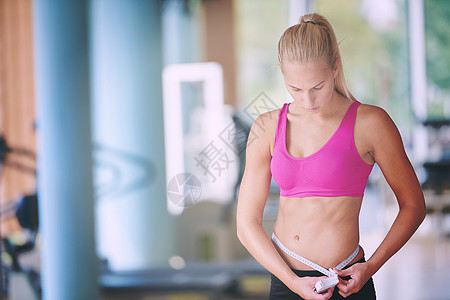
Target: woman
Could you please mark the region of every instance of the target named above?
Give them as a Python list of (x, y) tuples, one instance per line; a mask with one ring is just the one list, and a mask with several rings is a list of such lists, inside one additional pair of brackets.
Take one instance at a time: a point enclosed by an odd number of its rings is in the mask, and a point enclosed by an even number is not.
[[(414, 171), (405, 153), (399, 132), (387, 113), (380, 108), (359, 103), (346, 88), (338, 46), (332, 27), (325, 18), (317, 14), (308, 14), (301, 18), (300, 23), (287, 29), (278, 43), (278, 57), (287, 90), (294, 99), (293, 103), (285, 103), (281, 109), (264, 113), (258, 117), (252, 127), (247, 147), (245, 172), (241, 184), (237, 212), (237, 234), (241, 242), (247, 249), (271, 274), (270, 299), (342, 299), (375, 299), (372, 275), (408, 241), (425, 217), (425, 208), (423, 194)], [(376, 162), (396, 196), (400, 208), (396, 218), (384, 240), (366, 262), (363, 250), (359, 245), (359, 228), (358, 219), (365, 187), (370, 171)], [(278, 214), (271, 240), (262, 228), (262, 217), (272, 175), (280, 188), (280, 196)], [(318, 281), (328, 278), (332, 283), (321, 292)]]

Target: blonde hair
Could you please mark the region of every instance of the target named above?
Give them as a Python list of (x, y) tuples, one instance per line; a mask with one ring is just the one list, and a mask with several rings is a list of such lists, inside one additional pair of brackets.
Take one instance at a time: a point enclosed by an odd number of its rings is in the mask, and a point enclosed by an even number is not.
[(333, 70), (337, 63), (338, 73), (334, 81), (335, 89), (338, 93), (351, 100), (356, 100), (348, 90), (346, 86), (340, 54), (339, 48), (333, 28), (326, 18), (318, 14), (315, 13), (302, 16), (299, 23), (286, 29), (279, 41), (278, 46), (278, 59), (281, 69), (284, 62), (300, 62), (304, 63), (322, 61), (326, 62)]

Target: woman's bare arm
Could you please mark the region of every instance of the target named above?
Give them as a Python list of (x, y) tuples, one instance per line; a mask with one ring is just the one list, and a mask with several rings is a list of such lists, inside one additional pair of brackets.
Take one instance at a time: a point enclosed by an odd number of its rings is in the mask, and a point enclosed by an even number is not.
[[(419, 183), (413, 168), (405, 152), (401, 137), (394, 123), (385, 111), (380, 108), (372, 106), (364, 105), (361, 112), (362, 126), (361, 130), (367, 133), (368, 141), (371, 146), (371, 154), (381, 170), (389, 185), (392, 189), (399, 205), (399, 211), (395, 220), (386, 236), (375, 252), (365, 264), (364, 270), (365, 274), (361, 275), (362, 279), (359, 285), (344, 284), (338, 286), (342, 295), (347, 296), (352, 293), (357, 292), (368, 279), (381, 268), (381, 266), (399, 250), (410, 238), (425, 218), (425, 206), (424, 197)], [(340, 276), (351, 276), (352, 269), (350, 268), (342, 272), (338, 272)], [(355, 270), (359, 267), (355, 265)]]
[[(262, 115), (255, 122), (252, 127), (248, 140), (246, 156), (246, 164), (244, 173), (240, 188), (237, 210), (237, 236), (241, 242), (254, 258), (270, 272), (282, 281), (293, 291), (308, 299), (330, 299), (332, 292), (331, 290), (324, 294), (319, 294), (314, 291), (313, 287), (318, 278), (313, 278), (301, 279), (294, 273), (278, 253), (262, 226), (263, 212), (268, 196), (271, 178), (270, 163), (271, 161), (270, 140), (276, 127), (276, 120)], [(267, 122), (275, 122), (271, 125)]]

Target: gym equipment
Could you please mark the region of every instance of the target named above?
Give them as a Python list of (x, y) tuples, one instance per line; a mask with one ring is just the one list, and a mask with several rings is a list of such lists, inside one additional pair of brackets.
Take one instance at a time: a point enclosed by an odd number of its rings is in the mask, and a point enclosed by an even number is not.
[[(38, 208), (38, 196), (36, 192), (30, 195), (24, 195), (16, 202), (0, 210), (0, 221), (15, 215), (26, 236), (26, 241), (22, 244), (16, 244), (8, 237), (1, 238), (1, 253), (5, 252), (10, 259), (9, 264), (1, 260), (0, 286), (0, 299), (8, 295), (9, 272), (17, 272), (25, 274), (33, 290), (39, 299), (41, 296), (40, 274), (35, 270), (22, 267), (19, 259), (20, 255), (34, 250), (39, 227)], [(36, 170), (20, 163), (8, 159), (9, 154), (15, 154), (35, 158), (35, 154), (31, 150), (16, 148), (10, 148), (7, 144), (6, 139), (0, 135), (0, 176), (3, 166), (11, 167), (23, 172), (31, 173), (36, 177)]]

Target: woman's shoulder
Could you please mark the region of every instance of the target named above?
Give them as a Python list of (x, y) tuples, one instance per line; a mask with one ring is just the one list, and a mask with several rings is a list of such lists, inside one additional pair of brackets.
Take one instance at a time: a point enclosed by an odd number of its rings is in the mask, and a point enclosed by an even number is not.
[(362, 131), (375, 137), (383, 135), (390, 132), (397, 131), (396, 125), (391, 118), (386, 110), (379, 106), (367, 104), (361, 104), (358, 109), (357, 116), (357, 127)]
[(357, 118), (366, 123), (373, 124), (371, 123), (376, 123), (385, 122), (391, 119), (388, 113), (381, 107), (374, 105), (361, 103), (359, 106), (357, 114)]
[(265, 145), (269, 145), (272, 150), (279, 119), (280, 112), (282, 107), (277, 109), (265, 112), (260, 114), (255, 120), (252, 125), (250, 133), (249, 139), (258, 139), (257, 144), (260, 146)]
[(257, 130), (260, 132), (269, 132), (276, 131), (277, 126), (281, 109), (282, 109), (282, 107), (280, 108), (262, 113), (256, 118), (252, 126), (252, 129)]

